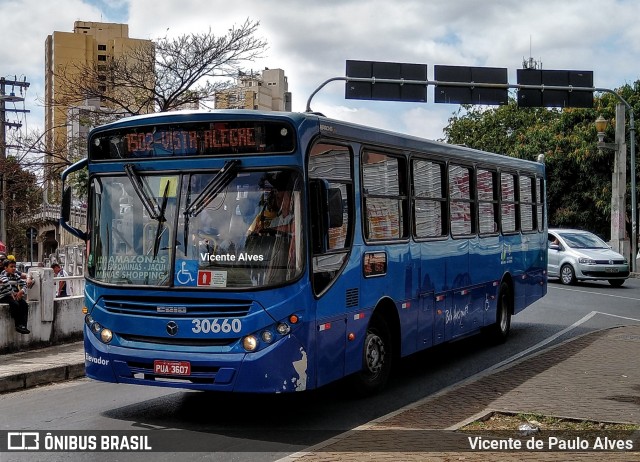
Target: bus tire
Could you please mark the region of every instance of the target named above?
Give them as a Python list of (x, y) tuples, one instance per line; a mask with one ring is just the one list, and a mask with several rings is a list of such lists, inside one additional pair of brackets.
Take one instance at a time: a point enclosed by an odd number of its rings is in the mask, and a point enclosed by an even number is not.
[(393, 358), (392, 341), (391, 332), (385, 319), (380, 316), (374, 316), (366, 331), (366, 336), (364, 341), (362, 355), (363, 361), (362, 370), (351, 377), (351, 387), (354, 393), (360, 396), (367, 396), (381, 391), (386, 385), (392, 369)]
[(510, 286), (505, 282), (501, 282), (498, 298), (498, 302), (496, 312), (496, 323), (490, 326), (488, 332), (489, 341), (493, 344), (500, 344), (506, 341), (510, 332), (511, 317), (513, 310), (513, 300)]

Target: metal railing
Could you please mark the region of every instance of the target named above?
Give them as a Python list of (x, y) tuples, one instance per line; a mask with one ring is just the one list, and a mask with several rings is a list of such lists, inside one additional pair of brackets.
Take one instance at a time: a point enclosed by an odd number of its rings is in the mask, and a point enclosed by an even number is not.
[[(84, 293), (85, 280), (84, 276), (67, 276), (65, 277), (55, 277), (53, 281), (57, 283), (65, 280), (67, 284), (67, 296), (74, 296), (83, 295)], [(57, 284), (54, 288), (56, 294), (57, 292)]]
[[(30, 222), (39, 221), (53, 221), (57, 223), (59, 221), (61, 212), (59, 205), (47, 204), (43, 204), (37, 212), (32, 217), (28, 217)], [(70, 221), (73, 226), (78, 226), (78, 227), (86, 225), (86, 209), (79, 207), (73, 207), (71, 210), (71, 214)]]

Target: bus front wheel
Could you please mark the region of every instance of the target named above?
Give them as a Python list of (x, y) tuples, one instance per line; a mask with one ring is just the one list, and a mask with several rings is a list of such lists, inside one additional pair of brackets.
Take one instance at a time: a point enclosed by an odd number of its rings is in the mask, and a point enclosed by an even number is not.
[(383, 389), (387, 382), (391, 371), (393, 357), (391, 335), (389, 327), (387, 323), (382, 317), (378, 316), (373, 318), (367, 330), (363, 348), (363, 367), (361, 371), (352, 376), (352, 389), (359, 395), (369, 395), (377, 392)]

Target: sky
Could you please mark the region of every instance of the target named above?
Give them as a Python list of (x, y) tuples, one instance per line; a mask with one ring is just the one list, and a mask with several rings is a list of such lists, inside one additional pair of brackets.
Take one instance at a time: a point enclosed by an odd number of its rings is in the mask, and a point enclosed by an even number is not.
[[(53, 31), (72, 31), (75, 20), (128, 23), (130, 38), (152, 39), (211, 30), (217, 35), (224, 35), (231, 26), (241, 24), (247, 19), (261, 22), (256, 35), (269, 43), (264, 57), (244, 67), (258, 72), (266, 67), (284, 69), (292, 96), (294, 111), (305, 111), (308, 96), (325, 80), (345, 75), (345, 60), (362, 60), (428, 64), (428, 79), (434, 80), (433, 65), (480, 66), (508, 68), (509, 83), (516, 84), (516, 71), (529, 56), (541, 63), (543, 69), (591, 70), (594, 74), (594, 86), (614, 89), (640, 78), (640, 29), (637, 25), (640, 3), (634, 0), (533, 0), (525, 2), (514, 0), (247, 0), (236, 3), (225, 0), (27, 0), (0, 0), (0, 76), (31, 82), (23, 103), (15, 107), (31, 111), (25, 115), (7, 113), (7, 120), (23, 122), (22, 131), (41, 130), (44, 124), (44, 42)], [(428, 87), (428, 103), (389, 102), (350, 100), (344, 99), (345, 83), (340, 81), (328, 84), (312, 99), (311, 108), (331, 117), (432, 139), (440, 139), (451, 115), (459, 110), (459, 105), (433, 103), (433, 87)]]

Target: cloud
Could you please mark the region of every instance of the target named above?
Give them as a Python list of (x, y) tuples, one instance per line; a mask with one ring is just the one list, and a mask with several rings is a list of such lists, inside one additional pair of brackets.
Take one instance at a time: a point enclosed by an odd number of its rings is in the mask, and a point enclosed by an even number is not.
[[(542, 62), (545, 69), (570, 69), (593, 70), (595, 86), (614, 88), (638, 80), (637, 63), (640, 59), (640, 29), (636, 27), (637, 4), (626, 0), (539, 0), (535, 2), (456, 0), (383, 0), (280, 0), (273, 2), (250, 0), (235, 4), (224, 0), (130, 0), (119, 0), (115, 6), (102, 0), (55, 0), (43, 3), (35, 0), (0, 0), (0, 10), (4, 18), (10, 17), (0, 32), (0, 61), (3, 65), (1, 72), (26, 76), (33, 83), (29, 93), (43, 96), (42, 83), (44, 72), (44, 39), (54, 30), (72, 30), (74, 20), (99, 21), (126, 14), (130, 37), (148, 39), (211, 30), (220, 35), (249, 18), (260, 22), (258, 35), (270, 42), (264, 58), (246, 65), (256, 72), (266, 67), (285, 69), (295, 110), (304, 111), (308, 97), (317, 86), (330, 77), (343, 76), (347, 59), (424, 63), (429, 66), (429, 76), (432, 80), (434, 64), (503, 67), (509, 68), (509, 82), (515, 83), (516, 70), (529, 55)], [(370, 123), (401, 132), (419, 134), (428, 126), (429, 137), (439, 137), (454, 106), (433, 104), (433, 89), (428, 90), (429, 102), (425, 104), (366, 102), (344, 99), (344, 83), (335, 82), (326, 86), (314, 99), (314, 107), (358, 123)], [(41, 117), (32, 108), (32, 117)]]

